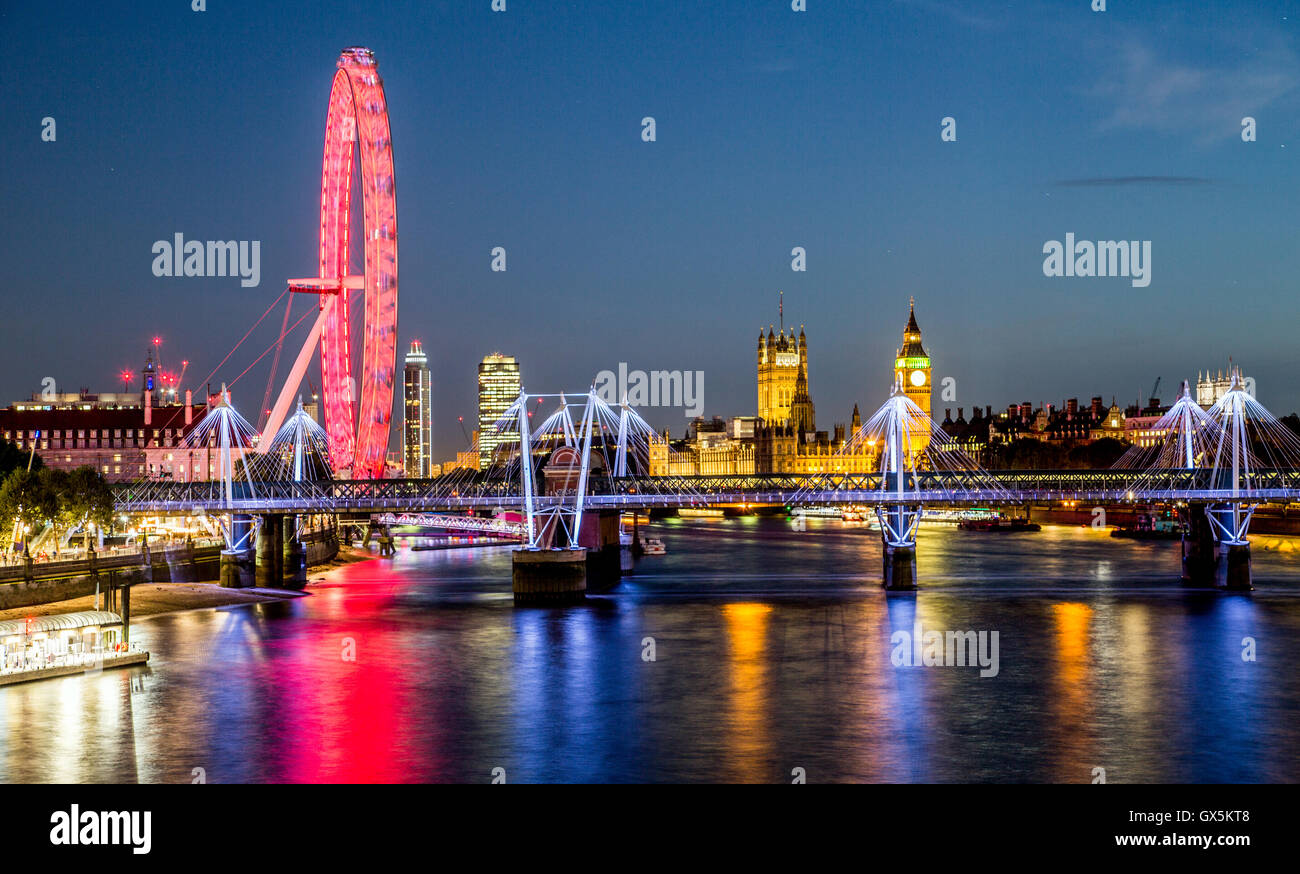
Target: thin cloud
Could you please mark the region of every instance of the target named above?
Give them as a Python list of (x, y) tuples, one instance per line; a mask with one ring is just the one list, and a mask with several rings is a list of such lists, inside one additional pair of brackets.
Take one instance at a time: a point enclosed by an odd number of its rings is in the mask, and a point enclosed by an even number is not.
[(1057, 181), (1056, 185), (1064, 187), (1114, 187), (1134, 185), (1170, 185), (1179, 186), (1212, 184), (1212, 180), (1200, 177), (1180, 176), (1123, 176), (1119, 177), (1098, 177), (1063, 180)]
[(1290, 48), (1279, 44), (1269, 48), (1257, 48), (1235, 66), (1193, 65), (1162, 57), (1150, 48), (1132, 39), (1121, 44), (1105, 64), (1106, 73), (1089, 94), (1112, 105), (1100, 124), (1101, 130), (1146, 130), (1195, 136), (1203, 145), (1240, 136), (1242, 118), (1259, 114), (1267, 107), (1300, 88), (1300, 60)]

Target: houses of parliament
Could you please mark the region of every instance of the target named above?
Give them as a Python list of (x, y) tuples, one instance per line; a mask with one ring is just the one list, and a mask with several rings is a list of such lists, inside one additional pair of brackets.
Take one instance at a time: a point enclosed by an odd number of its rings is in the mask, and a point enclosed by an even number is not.
[[(848, 426), (836, 424), (831, 432), (817, 430), (815, 407), (808, 387), (808, 344), (802, 325), (796, 338), (793, 330), (775, 334), (771, 325), (765, 337), (760, 331), (757, 353), (758, 418), (755, 428), (755, 471), (759, 472), (808, 474), (827, 472), (861, 472), (875, 470), (880, 449), (858, 435), (862, 422), (856, 403)], [(894, 360), (894, 380), (929, 417), (931, 405), (931, 361), (923, 346), (912, 302), (900, 349)]]
[[(693, 421), (685, 439), (675, 441), (665, 432), (663, 442), (651, 447), (651, 474), (722, 475), (757, 473), (779, 473), (870, 472), (878, 466), (879, 449), (858, 433), (863, 423), (856, 403), (848, 425), (836, 423), (831, 431), (817, 430), (815, 406), (809, 388), (809, 345), (802, 325), (796, 333), (774, 324), (758, 336), (756, 358), (757, 416)], [(912, 304), (902, 341), (894, 360), (894, 381), (928, 417), (931, 410), (931, 360), (925, 350)]]

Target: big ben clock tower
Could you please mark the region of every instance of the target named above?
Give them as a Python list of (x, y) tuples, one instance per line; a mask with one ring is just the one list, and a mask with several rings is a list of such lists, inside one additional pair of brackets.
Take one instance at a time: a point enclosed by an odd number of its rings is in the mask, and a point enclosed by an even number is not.
[(921, 332), (914, 315), (914, 297), (910, 302), (909, 320), (903, 334), (903, 343), (896, 356), (895, 365), (895, 385), (901, 385), (906, 395), (929, 417), (931, 413), (931, 360), (922, 345)]

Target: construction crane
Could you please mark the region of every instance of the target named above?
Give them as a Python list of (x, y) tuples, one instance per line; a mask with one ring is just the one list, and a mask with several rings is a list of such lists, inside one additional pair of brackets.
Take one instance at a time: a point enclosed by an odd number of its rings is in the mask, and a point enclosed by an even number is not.
[(458, 419), (465, 441), (466, 446), (469, 447), (471, 446), (471, 440), (469, 435), (463, 423), (463, 416), (459, 416)]
[(1156, 401), (1158, 401), (1158, 392), (1162, 377), (1158, 376), (1156, 380), (1150, 396), (1150, 398), (1154, 406)]

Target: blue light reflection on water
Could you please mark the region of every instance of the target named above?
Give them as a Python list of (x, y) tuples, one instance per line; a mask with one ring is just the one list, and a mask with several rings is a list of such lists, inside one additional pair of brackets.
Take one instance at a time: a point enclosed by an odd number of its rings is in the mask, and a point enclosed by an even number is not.
[[(1246, 597), (1186, 593), (1177, 584), (1177, 544), (1116, 541), (1089, 529), (1047, 527), (1037, 535), (994, 535), (923, 528), (918, 549), (920, 592), (888, 597), (878, 589), (879, 547), (876, 536), (818, 519), (801, 533), (779, 518), (656, 522), (669, 555), (644, 558), (616, 588), (572, 609), (517, 609), (510, 602), (509, 549), (410, 553), (335, 569), (310, 587), (310, 598), (138, 619), (132, 633), (155, 653), (151, 666), (0, 689), (0, 779), (7, 781), (190, 781), (196, 767), (211, 781), (488, 781), (502, 767), (508, 781), (789, 781), (796, 767), (818, 781), (1089, 781), (1103, 767), (1108, 781), (1297, 781), (1300, 680), (1289, 666), (1300, 645), (1300, 564), (1288, 555), (1255, 551), (1256, 592)], [(999, 673), (987, 679), (972, 667), (894, 667), (890, 634), (923, 629), (999, 631)], [(1243, 638), (1256, 640), (1257, 661), (1243, 661)], [(642, 658), (652, 637), (655, 660)]]

